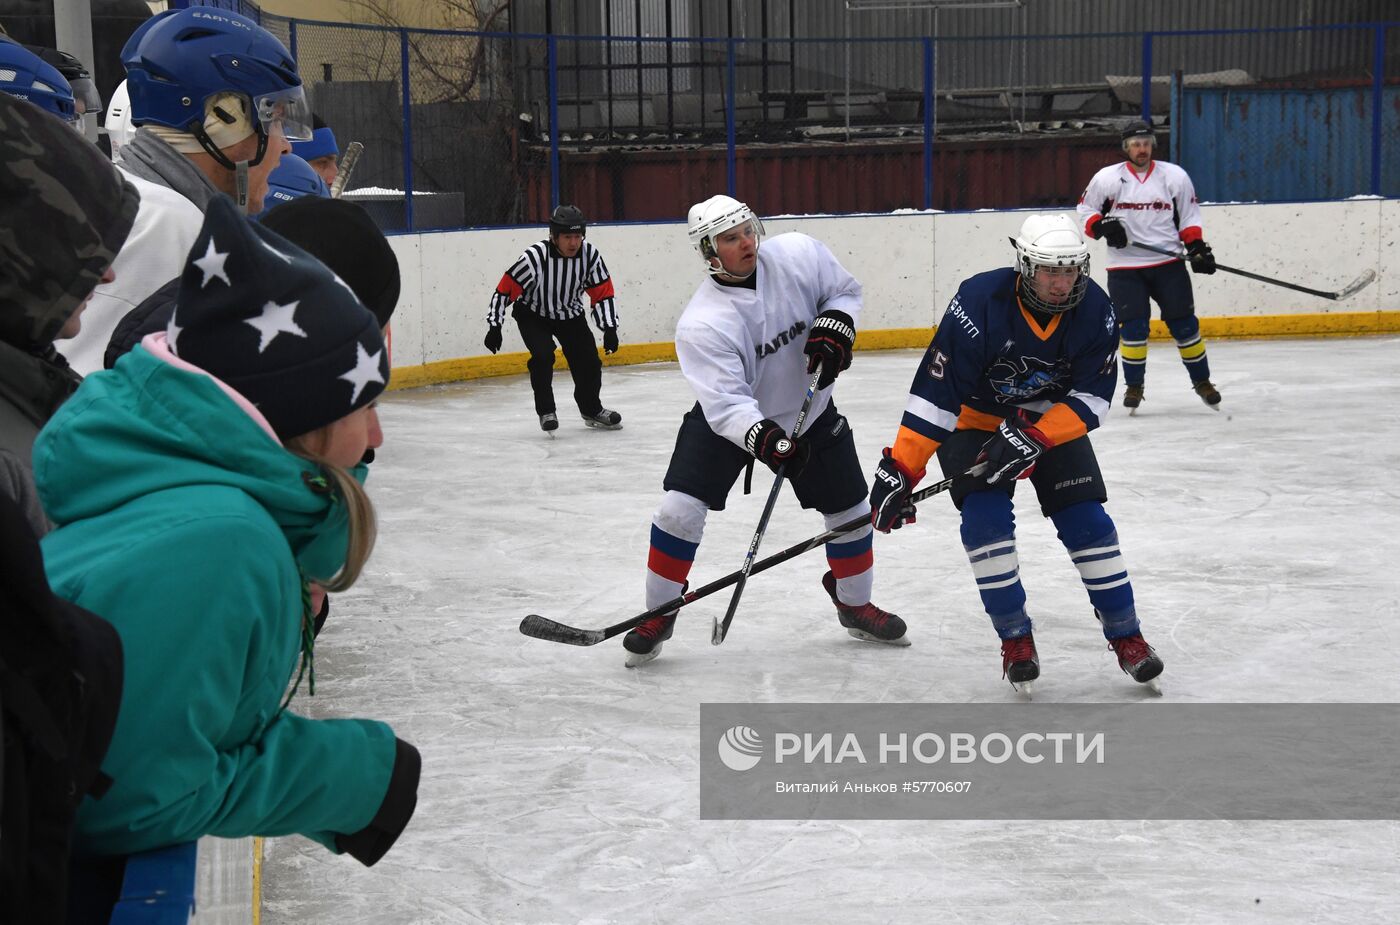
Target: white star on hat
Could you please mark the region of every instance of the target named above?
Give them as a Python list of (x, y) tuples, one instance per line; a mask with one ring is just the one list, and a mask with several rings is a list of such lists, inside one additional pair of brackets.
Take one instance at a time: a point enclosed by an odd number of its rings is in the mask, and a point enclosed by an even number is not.
[(214, 239), (211, 234), (204, 256), (193, 261), (194, 265), (198, 267), (204, 275), (200, 288), (204, 288), (212, 279), (219, 278), (227, 285), (232, 285), (224, 266), (230, 252), (221, 253), (217, 251)]
[(183, 328), (176, 323), (175, 315), (173, 314), (168, 322), (166, 331), (167, 337), (167, 342), (170, 350), (178, 356), (177, 340)]
[(383, 350), (370, 354), (366, 351), (363, 344), (357, 343), (357, 359), (355, 367), (338, 377), (351, 383), (354, 387), (350, 401), (352, 405), (358, 398), (365, 385), (371, 382), (382, 384), (386, 382), (379, 371), (380, 359)]
[(243, 319), (245, 323), (257, 329), (260, 333), (260, 342), (258, 351), (261, 355), (278, 334), (287, 333), (305, 338), (309, 335), (294, 322), (294, 315), (300, 300), (281, 305), (269, 300), (265, 305), (262, 314), (255, 318)]

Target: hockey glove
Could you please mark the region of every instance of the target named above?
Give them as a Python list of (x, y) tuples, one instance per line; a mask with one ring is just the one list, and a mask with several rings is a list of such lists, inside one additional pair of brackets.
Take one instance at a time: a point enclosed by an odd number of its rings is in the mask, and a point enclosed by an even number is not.
[(777, 423), (769, 419), (765, 419), (752, 426), (745, 436), (745, 446), (754, 457), (769, 466), (775, 473), (784, 465), (783, 474), (790, 479), (797, 478), (809, 458), (810, 448), (803, 439), (789, 437)]
[(838, 310), (827, 310), (818, 315), (812, 325), (803, 351), (808, 357), (807, 371), (810, 376), (821, 365), (821, 375), (818, 381), (818, 389), (824, 389), (831, 385), (840, 373), (851, 365), (855, 332), (853, 319), (847, 314)]
[(1127, 233), (1123, 224), (1119, 219), (1111, 217), (1098, 219), (1091, 227), (1089, 232), (1093, 237), (1105, 240), (1110, 247), (1119, 248), (1127, 247), (1128, 241)]
[(876, 530), (887, 533), (891, 530), (916, 521), (916, 507), (910, 500), (911, 493), (927, 470), (911, 473), (891, 456), (891, 449), (887, 447), (883, 451), (881, 460), (875, 472), (870, 498), (872, 524)]
[(603, 344), (605, 354), (612, 354), (617, 352), (619, 345), (617, 330), (615, 327), (603, 328)]
[(1004, 420), (988, 440), (977, 458), (978, 462), (987, 461), (986, 483), (992, 485), (1001, 482), (1027, 477), (1032, 473), (1037, 459), (1044, 450), (1051, 448), (1054, 444), (1022, 414), (1018, 413), (1015, 417)]
[(1193, 272), (1206, 275), (1213, 274), (1217, 271), (1216, 262), (1211, 249), (1203, 240), (1198, 239), (1186, 245), (1186, 252)]
[(489, 327), (488, 332), (483, 342), (485, 347), (493, 354), (497, 353), (501, 349), (503, 341), (502, 330), (499, 325), (494, 325)]

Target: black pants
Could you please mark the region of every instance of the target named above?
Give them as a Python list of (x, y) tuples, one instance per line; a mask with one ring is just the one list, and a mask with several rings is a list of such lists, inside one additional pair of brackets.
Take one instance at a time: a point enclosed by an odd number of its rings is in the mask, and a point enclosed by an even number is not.
[(603, 409), (600, 397), (602, 364), (597, 352), (597, 344), (588, 326), (586, 314), (562, 321), (546, 319), (518, 304), (512, 309), (520, 334), (530, 353), (527, 365), (533, 390), (536, 413), (540, 415), (557, 411), (552, 389), (555, 339), (562, 349), (574, 381), (574, 398), (581, 414), (589, 418)]

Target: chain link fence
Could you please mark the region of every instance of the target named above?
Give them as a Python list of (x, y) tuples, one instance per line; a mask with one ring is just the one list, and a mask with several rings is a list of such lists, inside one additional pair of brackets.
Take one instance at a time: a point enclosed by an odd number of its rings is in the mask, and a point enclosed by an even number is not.
[[(363, 203), (387, 231), (540, 224), (556, 202), (576, 203), (592, 221), (648, 221), (681, 219), (691, 204), (719, 191), (736, 195), (764, 215), (1070, 206), (1094, 171), (1119, 157), (1118, 132), (1129, 121), (1150, 114), (1160, 130), (1159, 156), (1185, 166), (1205, 201), (1285, 201), (1400, 194), (1400, 24), (1086, 35), (806, 39), (582, 36), (443, 31), (297, 21), (264, 13), (256, 17), (294, 52), (315, 109), (342, 142), (363, 141), (366, 150), (346, 195)], [(217, 4), (256, 12), (245, 0)]]

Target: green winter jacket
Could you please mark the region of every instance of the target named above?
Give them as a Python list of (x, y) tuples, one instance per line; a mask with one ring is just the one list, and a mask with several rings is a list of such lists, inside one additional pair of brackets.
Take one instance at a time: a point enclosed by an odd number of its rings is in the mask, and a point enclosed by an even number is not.
[(365, 720), (313, 720), (279, 709), (298, 664), (303, 608), (302, 577), (328, 579), (344, 563), (347, 522), (343, 504), (313, 489), (311, 466), (283, 448), (207, 376), (175, 368), (138, 346), (110, 370), (90, 376), (39, 434), (33, 463), (41, 500), (58, 527), (42, 542), (46, 568), (55, 593), (108, 619), (120, 633), (125, 651), (125, 684), (115, 734), (102, 768), (115, 782), (101, 800), (85, 799), (78, 814), (76, 849), (83, 854), (126, 854), (212, 835), (224, 837), (306, 835), (335, 850), (333, 835), (353, 833), (370, 823), (385, 796), (395, 758), (395, 736), (386, 724)]

